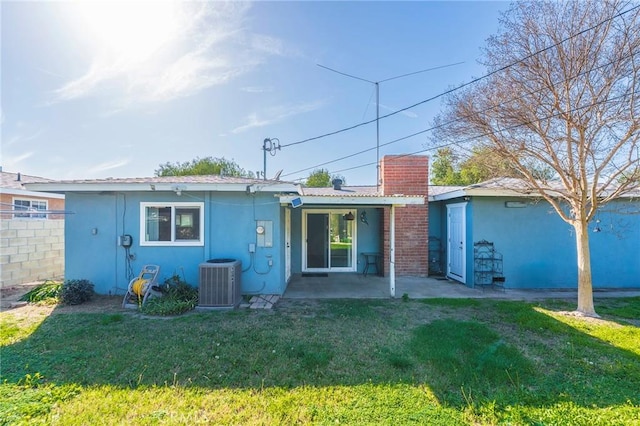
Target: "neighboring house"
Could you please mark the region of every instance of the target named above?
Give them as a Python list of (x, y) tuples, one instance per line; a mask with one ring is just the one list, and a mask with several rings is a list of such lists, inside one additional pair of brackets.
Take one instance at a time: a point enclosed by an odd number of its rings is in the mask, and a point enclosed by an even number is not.
[(386, 156), (381, 163), (382, 184), (379, 190), (374, 187), (303, 188), (293, 183), (218, 176), (194, 176), (60, 181), (29, 184), (31, 190), (65, 193), (66, 210), (74, 213), (66, 215), (66, 279), (91, 279), (97, 292), (103, 294), (124, 294), (132, 277), (147, 263), (161, 266), (161, 281), (176, 274), (193, 285), (198, 285), (200, 264), (211, 259), (240, 259), (242, 271), (241, 288), (243, 294), (283, 294), (292, 276), (322, 273), (362, 273), (366, 265), (363, 253), (379, 253), (380, 271), (389, 276), (390, 290), (393, 294), (395, 274), (427, 276), (427, 197), (428, 163), (425, 156)]
[(46, 193), (29, 190), (24, 185), (31, 183), (40, 183), (51, 182), (48, 179), (14, 173), (5, 172), (0, 169), (1, 180), (0, 193), (0, 220), (2, 224), (0, 234), (1, 244), (0, 253), (1, 281), (2, 287), (47, 279), (60, 278), (64, 275), (64, 195)]
[[(517, 180), (502, 178), (464, 187), (430, 187), (429, 206), (430, 236), (432, 240), (430, 259), (441, 259), (440, 266), (446, 276), (472, 287), (486, 278), (483, 274), (483, 257), (474, 255), (474, 249), (492, 243), (502, 262), (502, 275), (505, 279), (504, 286), (508, 288), (531, 289), (553, 288), (558, 289), (577, 288), (576, 242), (573, 227), (562, 220), (548, 203), (534, 194), (527, 195), (508, 188), (518, 188)], [(640, 288), (640, 193), (633, 197), (628, 195), (601, 207), (590, 225), (590, 239), (592, 274), (594, 288)], [(432, 241), (442, 242), (439, 246)]]

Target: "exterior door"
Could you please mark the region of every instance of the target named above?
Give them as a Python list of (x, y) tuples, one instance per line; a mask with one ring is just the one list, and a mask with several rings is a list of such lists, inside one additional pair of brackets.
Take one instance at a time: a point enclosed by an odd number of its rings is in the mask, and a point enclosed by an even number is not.
[(466, 246), (465, 229), (465, 215), (466, 203), (460, 203), (447, 205), (447, 276), (463, 283), (466, 283), (466, 270), (465, 251)]
[(306, 269), (312, 269), (323, 270), (329, 268), (328, 245), (328, 214), (322, 213), (308, 213), (306, 216)]
[(357, 264), (356, 251), (355, 221), (344, 218), (350, 211), (334, 210), (336, 211), (303, 211), (303, 236), (305, 243), (303, 247), (303, 271), (354, 272)]
[(287, 208), (285, 210), (285, 282), (289, 282), (291, 275), (291, 210)]

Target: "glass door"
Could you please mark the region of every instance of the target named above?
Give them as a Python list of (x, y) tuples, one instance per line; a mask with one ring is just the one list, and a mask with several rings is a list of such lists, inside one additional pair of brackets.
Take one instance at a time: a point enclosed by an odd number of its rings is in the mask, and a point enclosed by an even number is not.
[(358, 215), (351, 211), (353, 215), (347, 216), (349, 211), (338, 210), (334, 211), (305, 211), (305, 253), (303, 257), (306, 261), (305, 270), (317, 270), (338, 272), (342, 271), (347, 272), (355, 271), (356, 262), (355, 233), (355, 221), (346, 219)]

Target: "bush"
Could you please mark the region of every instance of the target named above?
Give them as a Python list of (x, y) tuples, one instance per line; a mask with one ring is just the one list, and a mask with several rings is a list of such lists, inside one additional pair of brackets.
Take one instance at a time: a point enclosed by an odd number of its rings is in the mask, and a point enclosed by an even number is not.
[(179, 277), (177, 274), (164, 281), (165, 282), (160, 288), (164, 296), (160, 298), (150, 298), (141, 308), (142, 312), (149, 315), (159, 315), (163, 316), (180, 314), (188, 311), (194, 309), (198, 301), (198, 290), (190, 285)]
[(61, 302), (70, 305), (75, 305), (83, 303), (90, 300), (94, 294), (94, 284), (84, 278), (80, 280), (66, 280), (62, 286), (60, 296)]
[(59, 300), (61, 290), (63, 283), (51, 280), (47, 280), (42, 284), (34, 288), (20, 298), (20, 300), (32, 303), (57, 304)]

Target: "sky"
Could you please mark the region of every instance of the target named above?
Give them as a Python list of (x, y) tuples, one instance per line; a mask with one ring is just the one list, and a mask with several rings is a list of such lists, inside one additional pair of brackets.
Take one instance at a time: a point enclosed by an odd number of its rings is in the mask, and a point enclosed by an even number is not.
[[(413, 153), (434, 154), (429, 148), (436, 144), (428, 131), (397, 142), (388, 143), (430, 128), (442, 105), (442, 97), (379, 120), (376, 130), (376, 118), (437, 96), (486, 73), (478, 61), (487, 38), (497, 32), (500, 13), (508, 8), (508, 2), (452, 1), (390, 2), (181, 2), (158, 1), (136, 2), (65, 2), (1, 1), (1, 163), (3, 170), (59, 180), (152, 176), (161, 164), (183, 162), (211, 156), (235, 161), (242, 169), (263, 172), (265, 138), (282, 147), (266, 153), (266, 176), (271, 179), (280, 169), (282, 180), (304, 179), (317, 167), (345, 177), (348, 185), (376, 185), (376, 156)], [(306, 142), (300, 142), (369, 121), (373, 123)], [(376, 108), (376, 81), (379, 85), (379, 115)]]

